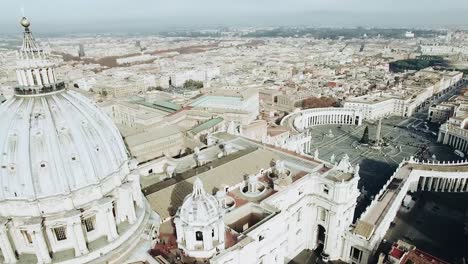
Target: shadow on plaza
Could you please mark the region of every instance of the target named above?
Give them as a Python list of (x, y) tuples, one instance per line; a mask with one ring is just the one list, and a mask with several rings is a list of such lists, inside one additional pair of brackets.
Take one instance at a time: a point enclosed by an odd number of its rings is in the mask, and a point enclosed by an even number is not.
[(413, 208), (408, 213), (400, 210), (394, 220), (395, 226), (389, 229), (386, 236), (387, 242), (380, 246), (382, 252), (388, 251), (390, 244), (400, 239), (406, 240), (420, 249), (452, 263), (459, 263), (462, 257), (468, 258), (468, 238), (464, 233), (464, 224), (466, 220), (465, 215), (468, 210), (468, 194), (464, 193), (444, 193), (422, 192), (416, 194), (417, 199)]
[(390, 164), (386, 162), (379, 160), (364, 158), (360, 163), (360, 170), (359, 174), (360, 176), (359, 187), (361, 191), (363, 187), (367, 194), (364, 198), (360, 200), (356, 207), (354, 218), (355, 220), (363, 213), (365, 209), (370, 203), (372, 199), (380, 190), (395, 171), (397, 168), (397, 164)]

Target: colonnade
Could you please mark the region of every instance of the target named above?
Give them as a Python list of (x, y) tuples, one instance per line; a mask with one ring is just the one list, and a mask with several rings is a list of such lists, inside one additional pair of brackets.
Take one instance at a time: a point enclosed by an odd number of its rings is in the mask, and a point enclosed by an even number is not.
[(313, 115), (302, 117), (303, 119), (303, 124), (304, 128), (307, 127), (318, 125), (340, 124), (347, 125), (357, 125), (356, 120), (360, 121), (359, 120), (359, 117), (353, 116), (355, 115), (343, 114), (324, 114), (320, 115)]
[(40, 87), (45, 86), (49, 86), (57, 82), (56, 76), (54, 68), (41, 68), (39, 69), (20, 69), (16, 70), (17, 78), (20, 86), (29, 87), (38, 86)]
[(438, 141), (451, 146), (464, 152), (468, 152), (468, 141), (466, 138), (446, 132), (445, 133), (441, 132), (439, 135), (439, 137)]
[(418, 182), (418, 189), (422, 191), (427, 191), (448, 192), (468, 192), (468, 178), (443, 177), (439, 177), (421, 176)]
[(362, 114), (352, 109), (336, 108), (318, 108), (316, 109), (312, 109), (304, 110), (300, 112), (295, 114), (294, 120), (294, 124), (295, 128), (299, 130), (303, 130), (307, 128), (319, 125), (362, 125)]

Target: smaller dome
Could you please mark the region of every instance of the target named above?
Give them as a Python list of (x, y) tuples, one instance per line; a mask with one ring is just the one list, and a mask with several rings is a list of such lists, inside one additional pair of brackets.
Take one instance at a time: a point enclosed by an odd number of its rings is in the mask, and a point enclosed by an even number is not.
[(202, 182), (198, 177), (193, 184), (193, 190), (191, 194), (186, 197), (180, 209), (179, 214), (179, 218), (184, 222), (190, 225), (195, 226), (203, 226), (208, 225), (214, 221), (218, 220), (222, 215), (222, 211), (217, 200), (214, 196), (204, 191)]
[(25, 17), (23, 17), (20, 22), (20, 23), (23, 27), (27, 28), (31, 25), (30, 24), (29, 20)]

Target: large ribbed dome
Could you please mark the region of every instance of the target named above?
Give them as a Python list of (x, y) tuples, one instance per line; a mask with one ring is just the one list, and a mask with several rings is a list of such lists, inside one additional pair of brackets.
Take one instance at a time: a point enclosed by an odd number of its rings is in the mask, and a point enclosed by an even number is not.
[(120, 172), (127, 163), (127, 156), (125, 146), (117, 129), (110, 119), (85, 97), (75, 92), (67, 90), (63, 90), (35, 96), (15, 96), (0, 106), (0, 148), (1, 152), (0, 161), (0, 200), (16, 200), (21, 199), (34, 200), (52, 196), (68, 194), (80, 189), (90, 186), (97, 186), (109, 176)]

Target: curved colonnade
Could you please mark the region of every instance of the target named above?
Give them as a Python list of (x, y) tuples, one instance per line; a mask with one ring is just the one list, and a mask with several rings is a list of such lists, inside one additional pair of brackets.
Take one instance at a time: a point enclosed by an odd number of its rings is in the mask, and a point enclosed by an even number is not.
[(362, 113), (359, 112), (353, 109), (343, 108), (315, 108), (313, 109), (309, 109), (296, 111), (284, 117), (281, 122), (281, 126), (288, 126), (299, 132), (301, 132), (306, 129), (312, 127), (320, 125), (329, 125), (333, 124), (340, 125), (362, 125)]

